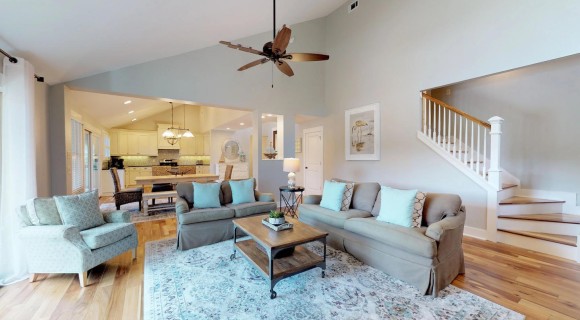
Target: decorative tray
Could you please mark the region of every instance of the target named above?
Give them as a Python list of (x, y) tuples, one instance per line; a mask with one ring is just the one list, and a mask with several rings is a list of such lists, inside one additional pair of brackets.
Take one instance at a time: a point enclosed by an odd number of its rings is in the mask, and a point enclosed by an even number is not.
[(278, 225), (276, 225), (269, 223), (268, 218), (266, 218), (262, 220), (262, 224), (275, 231), (278, 231), (285, 230), (293, 228), (293, 224), (288, 222)]

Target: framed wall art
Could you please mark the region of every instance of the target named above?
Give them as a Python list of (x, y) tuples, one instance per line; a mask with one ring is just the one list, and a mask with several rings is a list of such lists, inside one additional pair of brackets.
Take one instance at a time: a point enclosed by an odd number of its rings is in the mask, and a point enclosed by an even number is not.
[(380, 160), (380, 112), (379, 103), (346, 110), (345, 113), (345, 154), (346, 160)]

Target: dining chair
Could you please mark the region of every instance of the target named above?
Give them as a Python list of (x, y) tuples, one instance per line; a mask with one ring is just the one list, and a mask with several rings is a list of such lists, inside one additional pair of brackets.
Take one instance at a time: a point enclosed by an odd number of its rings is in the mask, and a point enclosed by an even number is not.
[(121, 189), (121, 186), (118, 174), (117, 168), (111, 168), (110, 170), (113, 180), (115, 190), (114, 194), (116, 209), (119, 210), (121, 205), (134, 202), (139, 202), (139, 211), (143, 210), (142, 209), (142, 200), (143, 188), (137, 188)]
[(233, 168), (233, 165), (226, 165), (226, 167), (224, 175), (224, 180), (231, 180)]

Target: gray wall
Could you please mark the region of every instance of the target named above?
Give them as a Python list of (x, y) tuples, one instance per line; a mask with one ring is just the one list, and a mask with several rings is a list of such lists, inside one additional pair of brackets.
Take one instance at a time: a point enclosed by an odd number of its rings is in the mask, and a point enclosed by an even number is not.
[(35, 121), (34, 125), (35, 127), (36, 151), (36, 169), (37, 195), (40, 197), (46, 197), (51, 195), (50, 161), (49, 134), (49, 130), (48, 125), (49, 121), (48, 114), (48, 98), (47, 94), (48, 90), (48, 86), (43, 83), (35, 82), (35, 111), (34, 115)]
[[(433, 91), (438, 98), (479, 118), (485, 120), (497, 115), (505, 119), (502, 129), (502, 167), (520, 179), (522, 188), (580, 193), (580, 147), (578, 146), (580, 110), (580, 54), (569, 57), (543, 63), (504, 73), (470, 81)], [(451, 95), (446, 95), (446, 89), (451, 89)]]
[[(270, 88), (271, 69), (265, 66), (242, 72), (234, 71), (240, 66), (254, 59), (252, 55), (218, 46), (97, 75), (71, 82), (66, 85), (102, 92), (111, 92), (131, 95), (180, 99), (211, 105), (238, 107), (285, 115), (304, 114), (325, 116), (320, 122), (324, 127), (325, 178), (334, 176), (361, 181), (376, 181), (403, 188), (417, 188), (429, 192), (458, 192), (468, 206), (467, 226), (485, 228), (486, 193), (416, 139), (416, 133), (420, 125), (420, 90), (438, 87), (580, 52), (580, 43), (574, 30), (580, 30), (580, 2), (573, 0), (553, 2), (521, 0), (507, 1), (474, 1), (452, 0), (429, 2), (361, 0), (357, 10), (348, 15), (344, 5), (326, 18), (292, 26), (295, 38), (290, 50), (330, 53), (329, 62), (292, 64), (297, 76), (287, 78), (275, 72), (275, 89)], [(381, 103), (381, 161), (344, 161), (344, 110), (375, 102)], [(282, 172), (281, 161), (258, 161), (259, 177), (262, 191), (273, 191), (286, 182), (286, 174)], [(258, 48), (271, 37), (269, 32), (239, 41)], [(293, 150), (294, 124), (284, 123), (293, 131), (286, 133), (285, 151)], [(260, 112), (255, 112), (254, 123), (258, 122)], [(256, 160), (260, 151), (254, 151)]]
[[(338, 176), (348, 179), (375, 181), (403, 188), (417, 188), (429, 192), (451, 192), (460, 194), (468, 207), (467, 226), (485, 228), (486, 193), (415, 138), (421, 122), (420, 90), (436, 87), (580, 52), (580, 44), (571, 30), (580, 29), (580, 3), (576, 1), (543, 2), (539, 1), (405, 1), (366, 0), (359, 2), (359, 8), (350, 14), (342, 7), (328, 17), (326, 40), (331, 59), (326, 66), (325, 101), (332, 114), (324, 119), (325, 177)], [(379, 101), (381, 108), (381, 161), (344, 161), (344, 110)]]

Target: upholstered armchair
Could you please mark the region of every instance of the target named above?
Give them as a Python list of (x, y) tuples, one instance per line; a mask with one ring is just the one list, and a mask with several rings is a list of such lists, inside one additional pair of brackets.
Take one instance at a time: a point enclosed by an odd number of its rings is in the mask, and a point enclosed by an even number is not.
[(119, 210), (121, 205), (134, 202), (139, 202), (139, 211), (143, 210), (142, 209), (142, 198), (143, 190), (142, 188), (138, 188), (122, 189), (120, 183), (119, 177), (118, 175), (117, 168), (111, 168), (110, 171), (113, 179), (115, 191), (114, 194), (116, 209)]
[(81, 288), (87, 285), (87, 271), (92, 268), (131, 249), (133, 260), (136, 256), (137, 238), (136, 228), (130, 221), (130, 212), (116, 211), (108, 213), (100, 213), (98, 206), (98, 196), (95, 191), (78, 195), (49, 198), (37, 198), (29, 200), (26, 205), (21, 207), (20, 218), (22, 227), (19, 235), (23, 245), (30, 274), (30, 282), (36, 281), (38, 273), (78, 273)]

